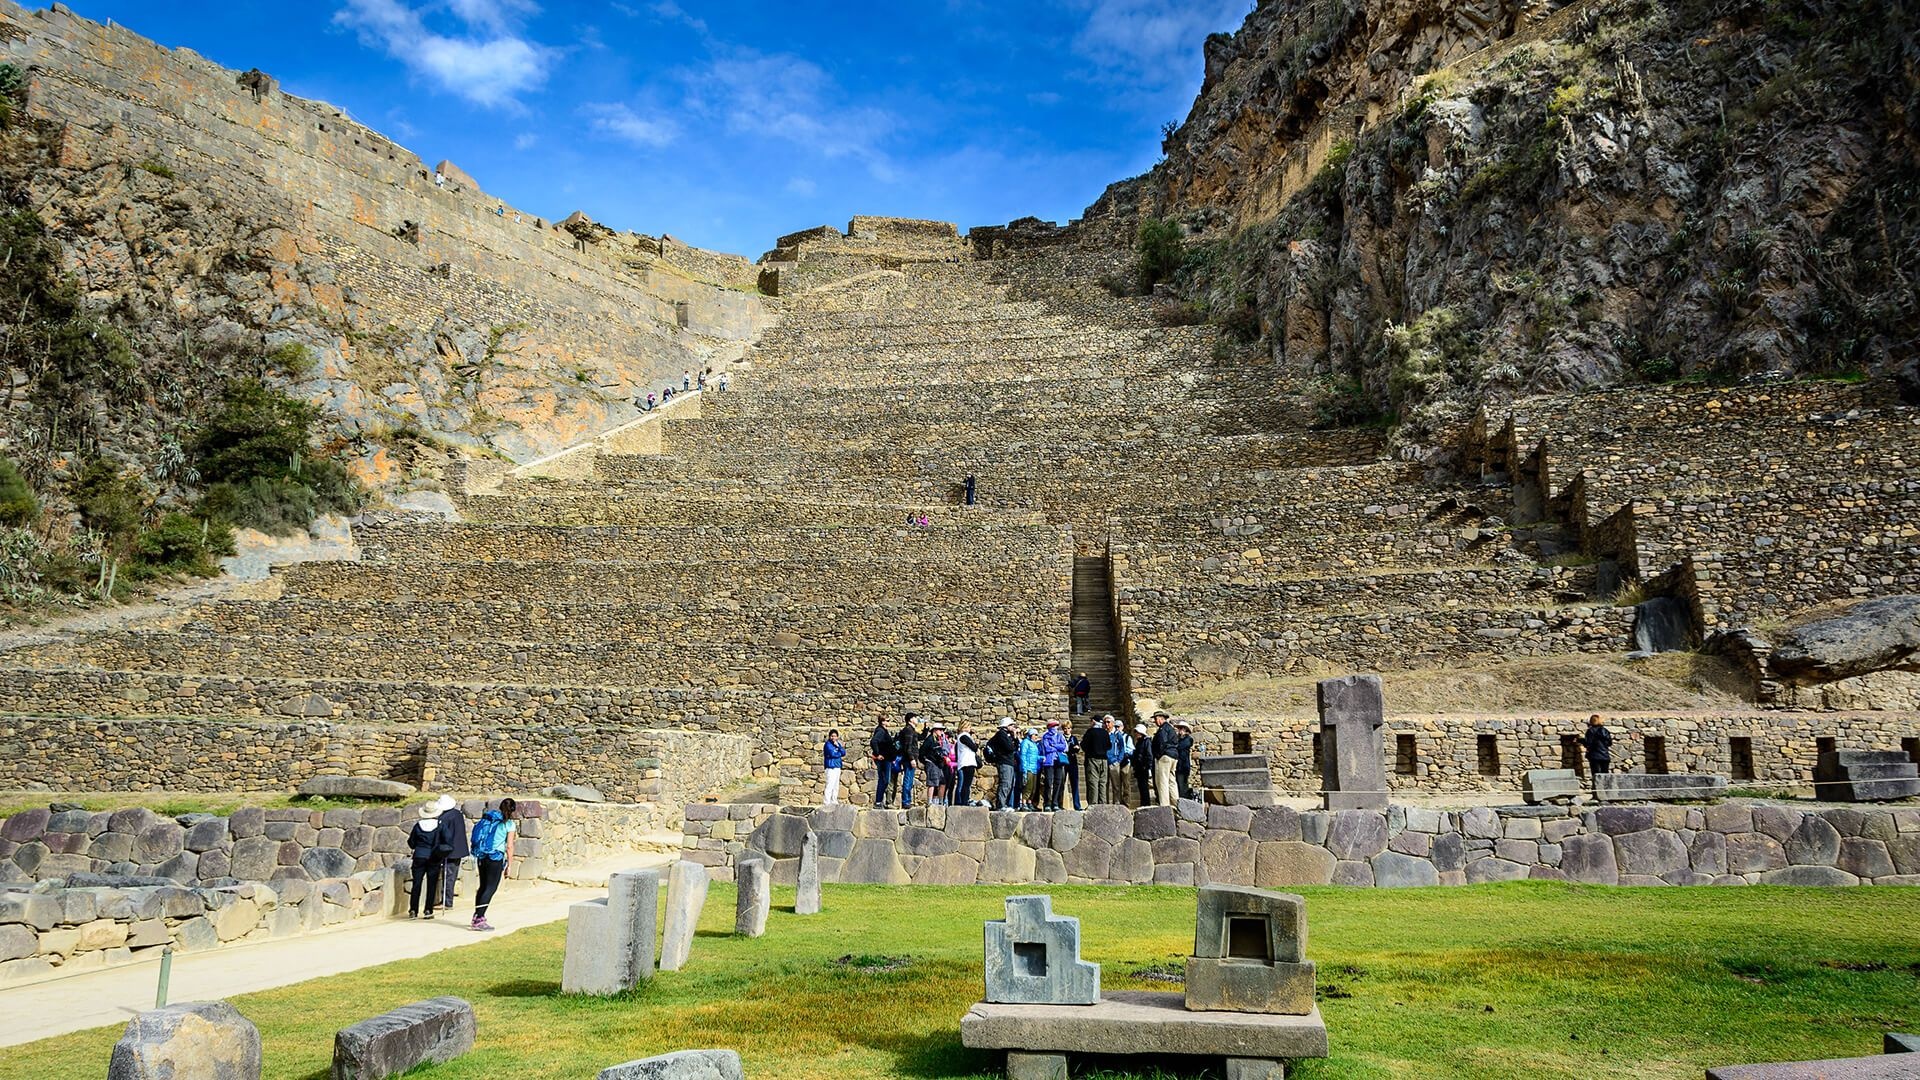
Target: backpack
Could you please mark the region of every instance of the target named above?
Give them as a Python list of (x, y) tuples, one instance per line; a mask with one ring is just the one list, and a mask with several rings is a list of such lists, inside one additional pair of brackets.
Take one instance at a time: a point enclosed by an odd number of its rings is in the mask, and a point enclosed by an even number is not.
[(492, 860), (503, 860), (506, 855), (507, 822), (496, 811), (488, 811), (474, 827), (471, 839), (471, 847), (475, 856)]

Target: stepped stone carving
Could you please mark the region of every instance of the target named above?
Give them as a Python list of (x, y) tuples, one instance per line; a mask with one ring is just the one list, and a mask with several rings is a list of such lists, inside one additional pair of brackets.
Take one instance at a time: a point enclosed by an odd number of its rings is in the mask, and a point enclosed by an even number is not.
[(1005, 899), (1006, 919), (985, 922), (986, 1001), (999, 1003), (1089, 1005), (1100, 1000), (1099, 965), (1083, 961), (1079, 958), (1079, 923), (1076, 917), (1052, 915), (1049, 895), (1012, 896)]
[(570, 906), (562, 980), (562, 992), (609, 995), (627, 990), (653, 977), (660, 876), (657, 869), (619, 871), (609, 877), (609, 896)]

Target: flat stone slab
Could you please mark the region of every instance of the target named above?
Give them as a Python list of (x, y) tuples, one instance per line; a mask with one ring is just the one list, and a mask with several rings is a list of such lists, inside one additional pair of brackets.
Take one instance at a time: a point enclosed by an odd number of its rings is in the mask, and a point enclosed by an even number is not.
[(1094, 1005), (1028, 1005), (976, 1003), (961, 1021), (962, 1042), (966, 1047), (1031, 1053), (1156, 1054), (1277, 1059), (1324, 1057), (1329, 1053), (1326, 1028), (1317, 1007), (1305, 1015), (1188, 1012), (1182, 992), (1109, 991)]
[(1602, 802), (1628, 802), (1682, 800), (1702, 800), (1724, 796), (1729, 785), (1726, 777), (1708, 774), (1663, 774), (1607, 773), (1593, 776), (1595, 798)]
[(473, 1049), (477, 1023), (471, 1005), (463, 999), (445, 996), (405, 1005), (337, 1032), (332, 1071), (333, 1080), (378, 1080), (399, 1075), (423, 1063), (445, 1063)]
[(1557, 798), (1570, 798), (1581, 794), (1582, 788), (1578, 774), (1573, 769), (1537, 769), (1525, 771), (1522, 775), (1522, 794), (1526, 804), (1535, 805)]
[(743, 1066), (736, 1051), (717, 1050), (687, 1050), (612, 1066), (598, 1073), (596, 1080), (743, 1080)]
[(1706, 1070), (1706, 1080), (1920, 1080), (1920, 1054), (1902, 1053), (1856, 1058), (1725, 1066)]
[(397, 781), (368, 777), (342, 776), (316, 776), (302, 783), (297, 790), (298, 795), (308, 797), (342, 797), (384, 799), (402, 799), (417, 792), (413, 786)]

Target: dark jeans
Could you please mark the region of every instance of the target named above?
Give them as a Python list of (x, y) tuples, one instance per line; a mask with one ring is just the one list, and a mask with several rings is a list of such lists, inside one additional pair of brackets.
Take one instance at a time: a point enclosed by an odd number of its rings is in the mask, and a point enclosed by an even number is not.
[(901, 790), (901, 808), (910, 809), (915, 770), (911, 762), (896, 760), (896, 770), (900, 778)]
[(484, 918), (491, 900), (499, 886), (506, 871), (506, 863), (504, 859), (497, 860), (482, 858), (477, 860), (478, 875), (478, 886), (476, 894), (474, 916), (476, 921)]
[(1146, 807), (1154, 805), (1151, 787), (1151, 766), (1141, 766), (1137, 762), (1134, 766), (1134, 773), (1140, 799), (1140, 807)]
[(887, 805), (889, 787), (893, 777), (893, 761), (889, 759), (882, 759), (876, 762), (877, 773), (876, 780), (874, 806), (878, 808), (883, 808)]
[(1066, 774), (1066, 779), (1071, 792), (1071, 804), (1076, 811), (1082, 809), (1080, 794), (1079, 777), (1079, 768), (1073, 764), (1067, 764), (1062, 766)]
[(1610, 773), (1610, 758), (1589, 758), (1589, 764), (1590, 772), (1597, 775)]
[(1067, 770), (1064, 764), (1054, 764), (1040, 767), (1044, 789), (1043, 801), (1047, 810), (1057, 810), (1061, 808)]
[(421, 913), (421, 906), (424, 897), (426, 914), (432, 914), (437, 906), (436, 902), (440, 895), (441, 861), (436, 859), (414, 859), (412, 865), (412, 889), (409, 905), (410, 914), (417, 915)]
[(449, 858), (444, 860), (442, 868), (443, 906), (450, 910), (454, 905), (456, 884), (461, 865), (461, 859)]
[(996, 800), (999, 809), (1006, 810), (1017, 809), (1020, 790), (1020, 774), (1017, 764), (1008, 763), (996, 765)]
[(1088, 706), (1089, 698), (1085, 696), (1075, 695), (1073, 699), (1073, 712), (1077, 715), (1086, 715), (1088, 711)]
[(954, 805), (966, 806), (970, 804), (972, 795), (972, 785), (978, 766), (966, 766), (959, 769), (959, 777), (957, 789), (954, 800)]

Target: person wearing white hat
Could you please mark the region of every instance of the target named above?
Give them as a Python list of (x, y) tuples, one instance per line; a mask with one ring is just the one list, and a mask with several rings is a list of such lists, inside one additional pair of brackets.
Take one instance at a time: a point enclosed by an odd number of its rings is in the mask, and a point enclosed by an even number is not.
[(423, 900), (425, 918), (433, 918), (440, 893), (441, 851), (442, 836), (439, 825), (437, 801), (420, 805), (418, 819), (410, 831), (408, 841), (411, 854), (412, 889), (409, 904), (409, 919), (421, 918)]
[(1068, 746), (1058, 718), (1049, 718), (1046, 729), (1039, 742), (1039, 763), (1043, 778), (1043, 797), (1045, 808), (1050, 811), (1058, 811), (1063, 808), (1064, 784), (1067, 770)]
[(1175, 782), (1177, 733), (1171, 722), (1171, 716), (1165, 709), (1155, 711), (1152, 718), (1156, 729), (1151, 741), (1154, 787), (1157, 805), (1173, 806), (1176, 798)]
[(1017, 809), (1020, 786), (1020, 750), (1018, 737), (1014, 732), (1014, 719), (1005, 716), (998, 723), (996, 730), (986, 744), (986, 759), (996, 767), (995, 807), (1004, 810)]
[(1146, 724), (1136, 724), (1134, 731), (1134, 747), (1131, 759), (1131, 763), (1139, 796), (1139, 807), (1153, 806), (1152, 787), (1152, 764), (1151, 745)]
[(443, 864), (441, 873), (444, 907), (450, 911), (454, 905), (456, 883), (462, 863), (470, 854), (467, 822), (459, 806), (450, 795), (442, 795), (436, 804), (442, 835)]

